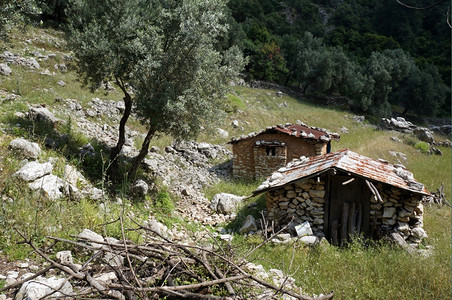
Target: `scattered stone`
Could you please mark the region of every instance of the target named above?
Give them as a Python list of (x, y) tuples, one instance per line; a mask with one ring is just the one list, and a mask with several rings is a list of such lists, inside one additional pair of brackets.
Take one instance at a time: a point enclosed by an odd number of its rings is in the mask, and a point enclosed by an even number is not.
[(224, 139), (228, 138), (229, 137), (229, 133), (225, 130), (220, 128), (217, 128), (217, 132), (220, 137)]
[(225, 241), (230, 242), (233, 240), (233, 236), (229, 234), (221, 234), (220, 237), (220, 239)]
[(414, 128), (413, 132), (419, 140), (426, 142), (430, 144), (434, 143), (434, 138), (433, 134), (429, 129), (421, 127), (419, 127), (415, 129)]
[[(52, 298), (60, 298), (66, 295), (71, 295), (73, 291), (72, 285), (64, 278), (59, 278), (53, 277), (47, 278), (40, 276), (32, 280), (25, 282), (21, 287), (15, 298), (17, 300), (34, 300), (43, 299), (48, 296)], [(59, 292), (53, 292), (57, 289)]]
[(69, 264), (73, 264), (73, 259), (71, 251), (67, 250), (68, 251), (61, 251), (56, 253), (56, 257), (58, 261), (62, 264), (66, 265)]
[(403, 163), (407, 162), (407, 158), (406, 154), (405, 154), (401, 152), (392, 151), (388, 151), (389, 154), (394, 157), (398, 159), (399, 162)]
[(136, 194), (141, 196), (145, 196), (148, 192), (149, 188), (148, 184), (143, 180), (140, 179), (135, 182), (135, 183), (132, 187), (132, 192)]
[(1, 63), (0, 66), (0, 74), (5, 76), (9, 76), (12, 72), (12, 71), (6, 63)]
[(36, 159), (40, 156), (41, 152), (41, 148), (40, 147), (37, 143), (31, 142), (22, 138), (19, 138), (12, 140), (9, 145), (9, 147), (13, 150), (18, 151), (25, 155), (26, 158), (35, 159)]
[(152, 146), (149, 151), (153, 153), (160, 153), (161, 151), (161, 149), (157, 146)]
[(43, 107), (35, 107), (37, 108), (32, 108), (28, 111), (28, 115), (31, 120), (37, 122), (44, 122), (49, 124), (53, 127), (54, 127), (63, 122), (63, 121), (55, 117), (53, 113), (50, 112), (47, 108)]
[(346, 134), (350, 133), (348, 132), (348, 128), (344, 126), (341, 128), (341, 133)]
[(244, 234), (257, 231), (257, 226), (255, 218), (251, 215), (248, 215), (245, 220), (244, 224), (243, 225), (240, 229), (239, 232), (242, 234)]
[(163, 236), (167, 236), (168, 232), (168, 227), (163, 224), (153, 219), (149, 219), (144, 225), (153, 231), (157, 232), (158, 234)]
[(390, 138), (392, 141), (399, 143), (403, 143), (403, 141), (398, 138), (399, 137), (394, 136)]
[(27, 182), (33, 181), (51, 173), (53, 169), (53, 165), (49, 162), (45, 163), (40, 163), (36, 161), (32, 161), (24, 165), (20, 170), (16, 172), (13, 176), (17, 176), (21, 178), (23, 180)]
[(238, 120), (233, 120), (231, 123), (231, 124), (234, 128), (238, 128), (239, 127), (239, 123)]
[(231, 194), (225, 193), (219, 193), (221, 194), (216, 194), (213, 198), (209, 207), (214, 211), (221, 213), (226, 214), (230, 213), (236, 210), (244, 198), (242, 197)]
[(84, 241), (89, 241), (89, 244), (97, 248), (101, 248), (101, 245), (95, 242), (99, 242), (103, 243), (104, 242), (104, 238), (100, 235), (94, 232), (89, 229), (85, 229), (77, 236)]
[(66, 182), (57, 176), (53, 175), (54, 174), (49, 174), (37, 179), (33, 182), (29, 183), (30, 189), (35, 190), (41, 190), (49, 199), (54, 200), (58, 199), (64, 196), (65, 194), (69, 196), (77, 193), (78, 191), (76, 187), (71, 186), (70, 190), (64, 190), (68, 186)]
[(365, 116), (361, 116), (355, 115), (352, 117), (352, 121), (353, 120), (358, 123), (363, 123), (365, 120)]
[(303, 243), (311, 246), (314, 245), (319, 242), (320, 239), (316, 236), (313, 235), (309, 236), (304, 236), (300, 238), (299, 238), (302, 243), (303, 241)]
[(61, 80), (60, 80), (56, 83), (59, 85), (63, 87), (67, 84), (63, 81)]

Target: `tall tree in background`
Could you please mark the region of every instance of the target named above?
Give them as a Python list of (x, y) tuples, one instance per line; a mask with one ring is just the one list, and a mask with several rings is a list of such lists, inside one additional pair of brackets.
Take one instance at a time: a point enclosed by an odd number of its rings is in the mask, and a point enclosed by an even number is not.
[(234, 48), (222, 53), (215, 49), (216, 42), (229, 28), (224, 22), (225, 1), (209, 0), (136, 0), (125, 1), (99, 0), (94, 6), (90, 0), (74, 0), (70, 2), (68, 14), (70, 23), (70, 44), (78, 60), (79, 70), (87, 85), (95, 89), (107, 80), (114, 80), (124, 94), (125, 110), (119, 125), (119, 135), (117, 145), (111, 149), (109, 173), (113, 179), (118, 169), (118, 156), (125, 142), (125, 127), (134, 102), (142, 122), (147, 125), (148, 131), (139, 154), (133, 161), (128, 173), (132, 177), (147, 153), (151, 139), (158, 133), (166, 133), (178, 138), (187, 138), (197, 136), (203, 121), (215, 121), (221, 112), (225, 84), (237, 75), (245, 63), (238, 49)]

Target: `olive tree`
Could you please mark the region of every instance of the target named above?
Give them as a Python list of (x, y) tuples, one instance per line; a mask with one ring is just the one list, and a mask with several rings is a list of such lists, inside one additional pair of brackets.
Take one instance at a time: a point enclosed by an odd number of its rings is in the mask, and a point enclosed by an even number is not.
[(119, 136), (116, 146), (111, 149), (109, 175), (115, 174), (118, 166), (117, 158), (125, 141), (125, 126), (135, 102), (138, 116), (143, 123), (147, 125), (148, 131), (139, 154), (133, 161), (128, 173), (133, 176), (147, 153), (151, 139), (158, 133), (166, 133), (178, 138), (195, 137), (203, 124), (217, 120), (221, 110), (225, 84), (237, 75), (245, 61), (235, 47), (223, 52), (215, 48), (218, 40), (229, 28), (224, 22), (226, 0), (132, 0), (128, 1), (98, 0), (95, 5), (90, 0), (72, 0), (67, 13), (70, 25), (69, 40), (78, 62), (80, 72), (86, 84), (95, 89), (107, 80), (114, 80), (124, 94), (125, 109), (119, 125)]

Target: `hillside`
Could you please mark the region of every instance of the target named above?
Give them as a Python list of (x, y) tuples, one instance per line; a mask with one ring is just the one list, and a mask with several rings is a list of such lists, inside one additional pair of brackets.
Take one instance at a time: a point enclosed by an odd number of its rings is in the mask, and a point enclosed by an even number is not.
[[(258, 216), (264, 202), (262, 197), (249, 199), (238, 212), (218, 215), (209, 209), (210, 202), (216, 193), (226, 192), (247, 197), (260, 183), (231, 180), (231, 149), (227, 142), (234, 136), (241, 136), (277, 124), (301, 122), (340, 133), (341, 141), (332, 143), (333, 151), (348, 148), (367, 157), (384, 159), (393, 164), (402, 163), (432, 192), (444, 183), (446, 198), (451, 201), (451, 148), (444, 145), (447, 136), (434, 134), (442, 155), (426, 154), (430, 147), (411, 134), (376, 129), (380, 119), (370, 115), (358, 118), (344, 106), (327, 106), (314, 97), (294, 97), (277, 89), (256, 89), (245, 85), (232, 87), (226, 100), (229, 108), (227, 118), (222, 121), (221, 131), (203, 132), (196, 141), (175, 145), (171, 137), (163, 135), (152, 141), (152, 148), (138, 176), (142, 183), (126, 177), (111, 195), (103, 182), (109, 147), (115, 144), (117, 129), (123, 106), (118, 88), (111, 82), (93, 93), (82, 86), (76, 74), (74, 58), (66, 48), (60, 31), (29, 27), (26, 33), (16, 30), (10, 33), (10, 42), (1, 42), (0, 109), (0, 192), (2, 208), (0, 212), (0, 257), (5, 266), (0, 268), (0, 275), (6, 275), (6, 271), (18, 270), (18, 261), (30, 260), (29, 265), (41, 266), (42, 260), (25, 244), (16, 244), (24, 239), (17, 232), (26, 233), (37, 246), (46, 249), (52, 258), (59, 250), (76, 249), (60, 243), (52, 248), (52, 242), (44, 237), (51, 235), (69, 239), (88, 228), (106, 236), (124, 239), (123, 227), (136, 228), (134, 222), (159, 225), (164, 236), (174, 241), (200, 246), (209, 245), (213, 236), (230, 232), (234, 238), (232, 245), (239, 257), (263, 241), (258, 235), (244, 235), (237, 232), (248, 213)], [(427, 257), (417, 256), (413, 258), (402, 250), (383, 244), (372, 245), (358, 242), (347, 249), (326, 248), (291, 245), (266, 245), (249, 258), (267, 269), (276, 268), (290, 274), (305, 293), (312, 295), (335, 290), (337, 299), (363, 298), (384, 299), (389, 293), (398, 299), (418, 299), (447, 298), (450, 288), (450, 246), (450, 209), (434, 205), (425, 207), (425, 228), (429, 235), (422, 247), (434, 245), (434, 253)], [(55, 177), (72, 179), (69, 188), (62, 184), (57, 191), (42, 193), (43, 183), (33, 191), (13, 174), (34, 159), (11, 151), (10, 142), (18, 137), (37, 143), (42, 152), (35, 157), (41, 163), (51, 163)], [(125, 161), (136, 154), (147, 130), (135, 118), (128, 123), (126, 146), (122, 154)], [(138, 244), (148, 237), (127, 231), (127, 238)], [(296, 262), (293, 267), (290, 255), (297, 246)], [(362, 279), (359, 290), (353, 286), (357, 275)], [(78, 262), (87, 256), (80, 252), (74, 255)], [(6, 284), (5, 278), (0, 277), (0, 289)], [(19, 269), (21, 275), (31, 268)], [(225, 242), (223, 251), (231, 245)], [(118, 224), (119, 217), (124, 223)]]

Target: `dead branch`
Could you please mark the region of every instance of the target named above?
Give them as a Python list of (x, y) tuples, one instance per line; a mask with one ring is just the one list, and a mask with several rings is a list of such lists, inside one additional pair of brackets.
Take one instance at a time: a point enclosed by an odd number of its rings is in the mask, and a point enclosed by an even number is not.
[[(262, 289), (268, 292), (281, 295), (288, 295), (297, 299), (307, 300), (316, 299), (329, 299), (333, 296), (332, 292), (318, 298), (314, 298), (302, 295), (285, 287), (288, 277), (284, 281), (279, 287), (265, 281), (244, 270), (243, 265), (247, 263), (246, 258), (286, 228), (286, 227), (268, 237), (265, 241), (250, 251), (243, 257), (237, 260), (233, 258), (233, 253), (222, 248), (221, 244), (217, 242), (217, 249), (176, 243), (162, 236), (150, 229), (135, 222), (152, 241), (144, 244), (137, 244), (126, 240), (122, 217), (121, 219), (122, 233), (122, 241), (115, 243), (109, 243), (107, 238), (104, 242), (78, 238), (79, 242), (55, 237), (47, 237), (56, 242), (68, 243), (85, 251), (93, 252), (82, 265), (78, 267), (70, 263), (62, 264), (53, 260), (44, 252), (37, 247), (24, 234), (19, 233), (33, 250), (46, 261), (50, 263), (49, 267), (39, 273), (36, 277), (52, 269), (58, 269), (69, 276), (66, 280), (77, 286), (78, 294), (70, 296), (77, 298), (92, 299), (98, 297), (109, 298), (121, 300), (146, 299), (167, 297), (215, 300), (225, 298), (216, 295), (216, 293), (226, 293), (232, 297), (249, 298)], [(113, 281), (103, 282), (98, 275), (112, 271), (117, 275)], [(110, 263), (105, 257), (106, 254), (119, 257), (126, 263), (118, 265)], [(1, 290), (9, 290), (17, 288), (19, 284), (6, 287)]]

